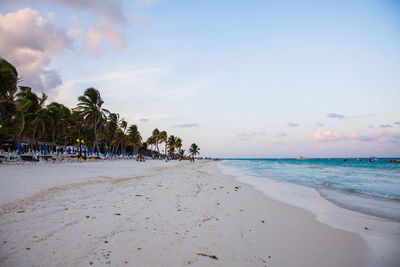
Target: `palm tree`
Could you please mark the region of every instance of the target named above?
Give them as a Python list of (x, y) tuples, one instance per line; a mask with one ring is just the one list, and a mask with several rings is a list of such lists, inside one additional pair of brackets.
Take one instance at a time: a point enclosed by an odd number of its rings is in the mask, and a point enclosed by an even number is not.
[(13, 65), (8, 62), (4, 59), (0, 57), (0, 125), (6, 120), (11, 118), (17, 112), (17, 108), (15, 100), (15, 94), (17, 90), (17, 84), (19, 80), (17, 71)]
[(123, 130), (124, 135), (125, 133), (126, 129), (128, 125), (127, 121), (124, 120), (126, 119), (122, 119), (120, 123), (120, 126)]
[(43, 93), (41, 97), (39, 97), (34, 93), (30, 87), (20, 87), (20, 91), (17, 95), (17, 99), (19, 108), (24, 114), (25, 122), (33, 127), (32, 128), (25, 128), (25, 134), (28, 134), (29, 129), (32, 129), (32, 141), (34, 141), (36, 137), (36, 132), (40, 126), (40, 134), (43, 136), (46, 130), (46, 125), (51, 120), (47, 110), (44, 106), (44, 104), (47, 99), (47, 95)]
[(176, 140), (175, 144), (174, 145), (175, 149), (176, 148), (179, 152), (182, 146), (182, 139), (178, 137)]
[(195, 155), (200, 154), (200, 149), (194, 142), (189, 149), (189, 151), (193, 158), (194, 158)]
[(164, 142), (165, 144), (165, 149), (164, 151), (166, 156), (167, 154), (167, 140), (168, 136), (166, 131), (161, 131), (158, 135), (159, 142), (160, 144)]
[(180, 159), (183, 159), (185, 157), (184, 154), (185, 150), (181, 149), (180, 149), (178, 153), (180, 157)]
[(11, 137), (15, 138), (19, 138), (23, 131), (25, 126), (25, 120), (23, 112), (18, 108), (18, 103), (15, 98), (15, 94), (17, 90), (17, 84), (20, 79), (18, 77), (18, 73), (15, 67), (4, 59), (0, 57), (0, 138), (4, 140), (10, 139)]
[(159, 146), (158, 148), (159, 140), (159, 135), (160, 133), (158, 129), (156, 128), (155, 128), (152, 133), (152, 137), (158, 153), (159, 155)]
[(86, 123), (86, 125), (93, 129), (94, 133), (94, 150), (98, 152), (98, 129), (100, 121), (106, 121), (106, 114), (111, 114), (107, 109), (101, 108), (104, 102), (101, 97), (100, 93), (97, 89), (93, 88), (89, 88), (85, 90), (83, 95), (78, 97), (79, 102), (77, 106), (77, 110), (79, 110), (82, 114)]
[(25, 120), (24, 115), (21, 111), (17, 110), (14, 115), (11, 116), (11, 118), (4, 120), (0, 123), (0, 140), (19, 139), (25, 127)]
[(117, 113), (110, 113), (110, 115), (108, 116), (103, 134), (104, 139), (106, 144), (106, 148), (109, 149), (113, 150), (113, 141), (117, 130), (120, 123), (120, 115)]
[(54, 102), (53, 102), (47, 106), (48, 114), (50, 119), (51, 125), (52, 146), (56, 145), (56, 138), (58, 142), (61, 136), (65, 134), (66, 130), (67, 129), (70, 116), (70, 110), (62, 104)]
[(125, 135), (126, 129), (128, 125), (127, 121), (124, 120), (126, 119), (122, 119), (120, 123), (120, 126), (122, 131), (122, 135), (119, 141), (119, 142), (121, 145), (121, 152), (124, 153), (125, 153), (125, 149), (127, 141), (127, 136)]
[(79, 156), (82, 156), (81, 146), (82, 142), (81, 143), (82, 137), (82, 132), (84, 125), (84, 119), (82, 113), (76, 110), (73, 110), (71, 116), (72, 127), (70, 129), (70, 134), (71, 142), (74, 143), (75, 141), (76, 136), (78, 137), (79, 145)]
[(151, 154), (154, 154), (153, 149), (153, 145), (157, 144), (156, 143), (156, 137), (152, 135), (153, 136), (148, 137), (148, 139), (146, 141), (147, 144), (150, 145), (150, 150), (152, 151)]
[(129, 142), (133, 147), (133, 153), (136, 154), (137, 154), (139, 147), (142, 141), (142, 138), (138, 130), (136, 125), (131, 125), (128, 129), (128, 138)]
[[(115, 136), (112, 143), (113, 146), (116, 146), (116, 151), (120, 151), (123, 152), (122, 149), (123, 151), (122, 145), (124, 141), (125, 136), (122, 130), (121, 129), (117, 129), (115, 135)], [(120, 146), (121, 144), (121, 148), (120, 150)]]
[(67, 144), (68, 130), (72, 123), (71, 122), (71, 110), (67, 107), (62, 104), (59, 104), (60, 110), (60, 120), (58, 124), (59, 126), (58, 132), (57, 141), (60, 141), (63, 137), (64, 139), (64, 145), (66, 146)]
[(169, 137), (167, 142), (170, 155), (173, 155), (175, 151), (175, 146), (177, 139), (178, 138), (172, 135)]

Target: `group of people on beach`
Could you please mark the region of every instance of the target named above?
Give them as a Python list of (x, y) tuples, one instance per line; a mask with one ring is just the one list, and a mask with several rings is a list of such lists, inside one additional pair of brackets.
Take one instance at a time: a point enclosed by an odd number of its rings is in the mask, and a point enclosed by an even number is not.
[(144, 157), (138, 153), (136, 159), (136, 161), (145, 162), (146, 161), (145, 158), (146, 157)]

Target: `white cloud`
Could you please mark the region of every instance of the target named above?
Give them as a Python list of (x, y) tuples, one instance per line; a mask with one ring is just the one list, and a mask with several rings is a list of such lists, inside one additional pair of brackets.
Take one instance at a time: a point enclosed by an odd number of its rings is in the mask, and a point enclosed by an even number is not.
[(100, 54), (103, 50), (101, 40), (104, 38), (113, 48), (120, 49), (125, 46), (125, 36), (123, 31), (123, 27), (129, 24), (129, 20), (130, 20), (128, 12), (122, 7), (123, 0), (97, 0), (94, 2), (91, 0), (36, 0), (39, 1), (44, 1), (49, 3), (62, 5), (77, 10), (83, 10), (91, 13), (100, 20), (96, 26), (89, 28), (85, 36), (85, 43), (87, 50), (90, 54)]
[(108, 41), (109, 44), (115, 48), (122, 49), (125, 45), (125, 40), (124, 35), (121, 29), (115, 25), (107, 23), (106, 21), (102, 21), (99, 25), (91, 28), (88, 31), (85, 38), (85, 43), (87, 50), (90, 54), (99, 54), (103, 51), (101, 43), (101, 39), (103, 38)]
[[(89, 0), (16, 0), (14, 1), (7, 1), (5, 2), (13, 3), (18, 2), (27, 3), (31, 5), (35, 3), (45, 2), (54, 5), (63, 6), (77, 11), (81, 11), (90, 13), (98, 20), (95, 26), (90, 27), (85, 34), (85, 43), (87, 50), (90, 54), (99, 54), (103, 52), (102, 39), (106, 40), (113, 48), (119, 49), (125, 47), (125, 37), (123, 28), (133, 21), (136, 23), (141, 21), (132, 16), (123, 6), (124, 0), (95, 0), (97, 1)], [(81, 30), (76, 27), (69, 32), (73, 36), (81, 35)], [(141, 1), (148, 6), (153, 5), (151, 0)], [(149, 19), (144, 17), (144, 23), (148, 23)]]
[(40, 16), (38, 11), (29, 8), (25, 8), (13, 13), (9, 13), (5, 15), (0, 15), (0, 54), (16, 67), (23, 79), (22, 84), (30, 86), (35, 90), (42, 91), (47, 91), (60, 85), (62, 82), (60, 75), (56, 70), (48, 68), (53, 55), (65, 49), (72, 47), (73, 39), (55, 20), (53, 15), (50, 12), (47, 19)]
[(380, 127), (383, 128), (390, 128), (393, 126), (389, 124), (381, 124)]
[(294, 122), (290, 122), (289, 121), (288, 126), (292, 127), (296, 127), (299, 126), (299, 123)]
[(334, 113), (330, 113), (326, 116), (329, 118), (333, 118), (342, 119), (346, 118), (346, 116), (341, 114)]
[(179, 124), (171, 126), (173, 128), (188, 128), (195, 127), (199, 127), (199, 124), (197, 123), (182, 123), (184, 124)]
[(313, 140), (317, 142), (338, 141), (346, 138), (340, 133), (332, 130), (321, 128), (320, 127), (313, 135)]
[(335, 113), (329, 113), (327, 116), (327, 118), (335, 118), (340, 120), (343, 119), (357, 119), (373, 116), (375, 115), (370, 113), (369, 114), (357, 115), (349, 115), (349, 116), (341, 114)]

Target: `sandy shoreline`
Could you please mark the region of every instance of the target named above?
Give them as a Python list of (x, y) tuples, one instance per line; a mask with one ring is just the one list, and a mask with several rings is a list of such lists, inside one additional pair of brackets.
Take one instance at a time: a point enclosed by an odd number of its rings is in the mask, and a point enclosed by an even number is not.
[[(50, 266), (105, 266), (187, 266), (221, 265), (230, 266), (366, 266), (369, 252), (365, 241), (357, 234), (332, 228), (315, 220), (314, 215), (306, 211), (268, 198), (248, 185), (236, 181), (230, 176), (223, 174), (217, 163), (209, 162), (183, 163), (155, 161), (140, 163), (132, 161), (119, 161), (76, 165), (34, 166), (28, 171), (19, 167), (17, 178), (7, 188), (10, 173), (15, 173), (10, 168), (15, 166), (4, 166), (0, 167), (2, 195), (0, 215), (0, 266), (29, 266), (33, 265)], [(26, 199), (16, 199), (18, 195)]]

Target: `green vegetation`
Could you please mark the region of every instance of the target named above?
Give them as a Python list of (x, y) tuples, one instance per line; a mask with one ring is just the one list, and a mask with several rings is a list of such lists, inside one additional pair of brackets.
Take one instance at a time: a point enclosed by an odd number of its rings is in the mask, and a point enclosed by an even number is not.
[(195, 155), (200, 154), (200, 149), (194, 142), (189, 149), (190, 155), (194, 157)]
[[(88, 149), (94, 152), (105, 153), (123, 154), (127, 152), (135, 154), (139, 153), (157, 156), (169, 156), (173, 158), (184, 158), (184, 150), (182, 150), (182, 139), (173, 135), (168, 136), (167, 132), (154, 129), (151, 136), (144, 142), (136, 124), (130, 124), (117, 113), (113, 113), (103, 107), (104, 102), (98, 89), (92, 88), (86, 89), (82, 95), (78, 97), (77, 107), (71, 109), (60, 103), (53, 102), (46, 105), (47, 95), (43, 93), (39, 96), (29, 87), (17, 86), (19, 81), (17, 69), (4, 59), (0, 57), (0, 146), (13, 151), (18, 143), (25, 143), (33, 150), (39, 150), (39, 145), (48, 144), (51, 152), (58, 146), (78, 146), (83, 140)], [(160, 153), (159, 145), (164, 144), (164, 153)]]

